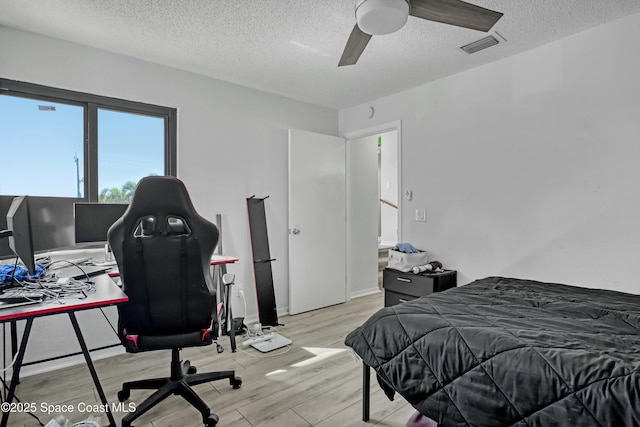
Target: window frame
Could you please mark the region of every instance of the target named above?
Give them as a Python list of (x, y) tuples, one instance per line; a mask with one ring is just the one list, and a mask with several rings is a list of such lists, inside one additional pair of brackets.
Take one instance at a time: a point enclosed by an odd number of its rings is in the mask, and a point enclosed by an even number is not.
[(74, 91), (7, 79), (0, 78), (0, 96), (5, 95), (66, 104), (84, 107), (84, 139), (83, 143), (84, 167), (83, 179), (84, 189), (84, 197), (76, 199), (88, 202), (98, 202), (99, 191), (98, 184), (98, 110), (101, 109), (161, 118), (164, 120), (164, 171), (165, 175), (177, 176), (177, 109), (173, 108)]

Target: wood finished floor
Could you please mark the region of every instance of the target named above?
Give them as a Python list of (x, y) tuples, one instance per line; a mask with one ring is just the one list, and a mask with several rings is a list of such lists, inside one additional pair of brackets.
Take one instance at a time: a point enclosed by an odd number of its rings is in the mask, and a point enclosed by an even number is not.
[[(376, 426), (403, 427), (414, 409), (399, 396), (393, 401), (388, 400), (372, 378), (371, 397), (371, 420), (366, 423), (361, 420), (361, 363), (355, 361), (343, 343), (345, 336), (384, 304), (382, 295), (378, 294), (354, 299), (344, 304), (293, 316), (285, 316), (279, 319), (286, 326), (280, 328), (280, 333), (294, 340), (288, 351), (281, 349), (264, 354), (253, 349), (245, 350), (240, 346), (236, 353), (231, 352), (228, 337), (222, 337), (221, 342), (225, 348), (224, 354), (216, 354), (214, 346), (185, 349), (181, 354), (202, 372), (217, 370), (234, 370), (243, 380), (242, 388), (233, 390), (227, 380), (194, 386), (196, 391), (220, 418), (219, 427), (296, 427), (317, 426), (321, 427)], [(73, 405), (74, 411), (65, 415), (74, 423), (83, 420), (92, 414), (75, 411), (79, 404), (99, 404), (99, 398), (85, 364), (24, 378), (16, 392), (22, 402), (34, 402), (39, 410), (41, 403)], [(127, 354), (96, 361), (95, 366), (109, 402), (117, 402), (117, 394), (123, 381), (168, 376), (170, 351), (157, 351), (135, 355)], [(171, 396), (134, 422), (136, 427), (202, 426), (200, 414), (180, 397)], [(30, 427), (40, 425), (28, 415), (13, 413), (8, 425)], [(152, 392), (133, 390), (129, 402), (141, 403)], [(36, 414), (45, 425), (54, 416), (37, 411)], [(114, 415), (119, 426), (124, 413), (115, 411)], [(101, 416), (103, 425), (107, 424), (106, 416)]]

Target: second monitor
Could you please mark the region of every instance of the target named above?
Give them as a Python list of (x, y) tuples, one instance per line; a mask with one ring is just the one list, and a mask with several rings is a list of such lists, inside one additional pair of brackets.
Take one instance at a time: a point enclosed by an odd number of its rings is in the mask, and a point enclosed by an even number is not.
[(122, 216), (129, 205), (125, 204), (95, 203), (74, 203), (75, 243), (100, 242), (107, 242), (107, 232), (111, 225)]

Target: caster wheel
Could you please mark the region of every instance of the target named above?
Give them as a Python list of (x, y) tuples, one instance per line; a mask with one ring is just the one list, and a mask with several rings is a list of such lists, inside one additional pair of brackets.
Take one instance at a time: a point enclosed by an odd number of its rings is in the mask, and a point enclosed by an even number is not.
[(123, 402), (129, 399), (130, 395), (130, 391), (126, 390), (123, 389), (123, 390), (118, 391), (117, 396), (119, 402)]
[(193, 374), (197, 373), (197, 368), (194, 366), (190, 366), (187, 371), (187, 374)]
[(240, 377), (236, 377), (231, 379), (230, 378), (230, 383), (233, 389), (238, 389), (241, 387), (242, 383), (242, 379)]
[(217, 424), (219, 420), (218, 416), (214, 414), (210, 414), (205, 420), (204, 418), (204, 423), (205, 427), (215, 427)]

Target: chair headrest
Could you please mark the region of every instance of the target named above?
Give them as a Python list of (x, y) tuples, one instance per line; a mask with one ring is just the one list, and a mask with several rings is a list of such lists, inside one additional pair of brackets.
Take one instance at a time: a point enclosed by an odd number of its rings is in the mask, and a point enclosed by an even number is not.
[(189, 223), (195, 218), (201, 217), (196, 211), (190, 198), (187, 190), (183, 182), (175, 177), (167, 176), (149, 176), (141, 179), (138, 184), (135, 190), (129, 207), (123, 216), (127, 229), (134, 227), (136, 222), (143, 217), (150, 216), (156, 218), (159, 223), (166, 223), (166, 218), (174, 217), (183, 218)]

